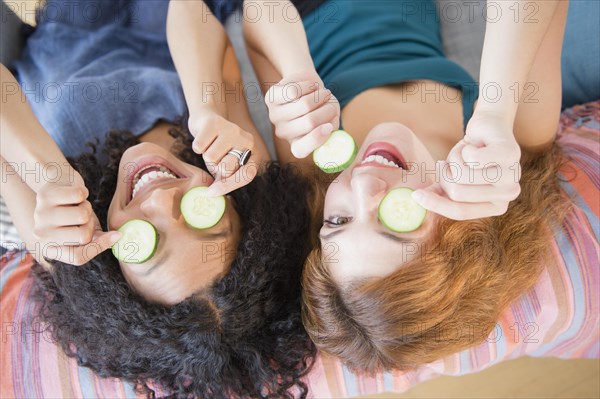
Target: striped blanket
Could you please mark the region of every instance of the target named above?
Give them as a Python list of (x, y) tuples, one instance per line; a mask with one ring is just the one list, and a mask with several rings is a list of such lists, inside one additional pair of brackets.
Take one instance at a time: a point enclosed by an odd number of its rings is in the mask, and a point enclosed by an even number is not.
[[(577, 205), (567, 218), (561, 230), (557, 230), (552, 245), (553, 257), (533, 289), (521, 297), (504, 312), (495, 329), (484, 343), (409, 372), (392, 372), (370, 377), (354, 375), (335, 358), (320, 356), (314, 368), (306, 380), (312, 398), (349, 397), (389, 391), (402, 392), (418, 383), (440, 375), (459, 375), (476, 372), (502, 361), (523, 356), (552, 356), (564, 358), (600, 358), (599, 308), (600, 286), (599, 238), (600, 232), (600, 101), (568, 109), (562, 116), (559, 141), (569, 159), (561, 170), (562, 189)], [(94, 375), (89, 369), (78, 367), (74, 359), (68, 359), (43, 331), (43, 326), (36, 314), (36, 305), (28, 298), (33, 282), (30, 274), (31, 256), (24, 251), (10, 251), (0, 259), (0, 320), (2, 327), (0, 345), (0, 397), (32, 398), (37, 397), (99, 397), (108, 398), (137, 397), (131, 385), (115, 379), (103, 379)]]

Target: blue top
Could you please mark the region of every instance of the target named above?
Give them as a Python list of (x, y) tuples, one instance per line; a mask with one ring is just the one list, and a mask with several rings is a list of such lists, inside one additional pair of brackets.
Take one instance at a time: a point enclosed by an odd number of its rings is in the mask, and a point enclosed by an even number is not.
[[(181, 84), (170, 55), (166, 39), (166, 20), (168, 0), (49, 0), (38, 14), (38, 25), (28, 40), (20, 60), (15, 63), (17, 77), (37, 118), (67, 156), (76, 156), (87, 150), (86, 143), (98, 139), (102, 143), (110, 130), (127, 130), (137, 135), (144, 133), (161, 120), (173, 122), (187, 111)], [(213, 11), (221, 20), (234, 5), (227, 1), (218, 1), (216, 6), (212, 1)]]
[[(462, 99), (463, 113), (465, 127), (471, 115), (474, 102), (478, 95), (478, 83), (460, 66), (447, 58), (443, 53), (439, 17), (434, 0), (292, 0), (302, 18), (315, 68), (327, 87), (332, 91), (343, 107), (359, 94), (369, 89), (391, 84), (417, 80), (433, 80), (461, 90)], [(224, 0), (234, 2), (239, 8), (243, 0)], [(430, 95), (444, 96), (444, 92)]]
[(434, 0), (329, 0), (303, 18), (311, 54), (317, 71), (325, 84), (338, 99), (342, 107), (363, 91), (384, 85), (416, 80), (429, 80), (436, 81), (461, 90), (465, 126), (472, 113), (473, 104), (478, 94), (478, 84), (461, 66), (446, 58), (443, 52), (438, 16)]

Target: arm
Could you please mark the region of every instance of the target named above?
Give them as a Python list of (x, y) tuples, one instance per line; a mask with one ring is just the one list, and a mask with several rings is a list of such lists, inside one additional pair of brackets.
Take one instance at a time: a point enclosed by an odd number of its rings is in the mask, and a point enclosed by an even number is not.
[[(209, 190), (210, 195), (220, 195), (225, 194), (251, 182), (264, 161), (269, 159), (268, 153), (260, 135), (246, 123), (241, 124), (252, 131), (248, 131), (233, 121), (244, 121), (240, 113), (247, 112), (245, 108), (241, 109), (239, 104), (231, 104), (226, 93), (240, 88), (236, 81), (232, 86), (226, 65), (233, 61), (227, 36), (220, 22), (213, 16), (205, 3), (201, 0), (172, 0), (169, 5), (167, 20), (167, 37), (170, 51), (181, 81), (189, 113), (188, 125), (191, 133), (194, 137), (193, 150), (202, 156), (209, 170), (216, 179)], [(231, 149), (243, 150), (248, 149), (252, 151), (249, 165), (240, 166), (238, 159), (228, 154)]]
[[(476, 109), (466, 128), (466, 135), (451, 151), (442, 168), (454, 167), (458, 177), (453, 180), (444, 179), (442, 174), (438, 179), (439, 183), (417, 193), (415, 198), (423, 207), (452, 219), (474, 219), (504, 214), (511, 202), (519, 196), (521, 190), (519, 182), (521, 175), (521, 148), (533, 151), (542, 151), (554, 140), (560, 112), (560, 54), (568, 1), (545, 0), (541, 1), (497, 2), (493, 4), (502, 9), (501, 18), (487, 23), (481, 67), (480, 96)], [(523, 96), (527, 80), (538, 86), (539, 91), (534, 101), (526, 101)], [(521, 13), (519, 18), (515, 19), (515, 5), (522, 11), (528, 6), (537, 11), (532, 17), (538, 21), (532, 23)], [(492, 95), (485, 90), (490, 87), (496, 87), (501, 95)]]
[(284, 18), (284, 10), (296, 9), (290, 1), (286, 0), (275, 2), (268, 0), (252, 1), (253, 6), (258, 6), (261, 11), (261, 17), (257, 20), (248, 21), (244, 19), (243, 29), (246, 40), (249, 46), (269, 60), (281, 77), (286, 77), (304, 71), (314, 71), (314, 65), (310, 52), (302, 20), (298, 14)]
[(201, 0), (170, 1), (167, 19), (167, 36), (169, 48), (181, 82), (190, 113), (205, 108), (217, 113), (223, 117), (227, 115), (225, 103), (220, 89), (213, 95), (207, 95), (205, 88), (206, 84), (216, 84), (220, 86), (223, 81), (223, 65), (228, 41), (224, 30), (220, 23), (210, 12), (207, 5)]
[[(486, 30), (480, 72), (480, 94), (477, 106), (477, 113), (487, 113), (497, 115), (513, 125), (519, 104), (514, 98), (521, 99), (524, 87), (544, 38), (548, 30), (560, 0), (542, 0), (538, 1), (520, 0), (514, 2), (508, 2), (502, 1), (493, 3), (501, 16), (494, 20), (490, 18), (486, 24)], [(485, 92), (486, 88), (493, 86), (500, 87), (502, 95), (497, 102), (492, 96)], [(529, 16), (527, 10), (533, 11)], [(517, 14), (515, 6), (519, 8)]]
[(18, 83), (5, 66), (0, 64), (0, 76), (2, 97), (0, 101), (1, 110), (0, 119), (0, 154), (6, 162), (14, 166), (17, 173), (30, 189), (36, 192), (47, 182), (42, 177), (50, 174), (53, 180), (66, 182), (73, 178), (75, 172), (51, 137), (47, 133), (37, 120)]
[(20, 235), (38, 262), (47, 267), (44, 257), (72, 264), (83, 264), (99, 253), (111, 247), (119, 239), (119, 233), (111, 232), (103, 233), (98, 220), (92, 210), (91, 204), (86, 200), (88, 191), (80, 175), (70, 165), (56, 144), (36, 119), (31, 108), (14, 77), (4, 66), (0, 65), (1, 100), (0, 125), (1, 136), (0, 156), (2, 163), (2, 194)]
[(36, 260), (46, 268), (50, 270), (50, 264), (47, 263), (40, 254), (36, 244), (37, 241), (33, 233), (34, 229), (34, 222), (33, 218), (36, 202), (36, 197), (35, 193), (18, 175), (16, 171), (4, 158), (0, 156), (2, 175), (2, 189), (0, 193), (5, 202), (20, 238), (25, 242), (26, 247)]
[(254, 7), (259, 6), (261, 17), (256, 20), (244, 20), (244, 32), (247, 46), (257, 70), (261, 69), (259, 63), (267, 64), (281, 79), (277, 85), (272, 82), (263, 82), (271, 86), (265, 97), (270, 119), (274, 126), (275, 134), (278, 138), (289, 142), (292, 154), (297, 158), (305, 158), (326, 141), (330, 133), (339, 128), (340, 109), (338, 101), (325, 86), (314, 67), (302, 21), (298, 14), (294, 17), (287, 11), (296, 9), (289, 0), (274, 2), (268, 0), (252, 1)]

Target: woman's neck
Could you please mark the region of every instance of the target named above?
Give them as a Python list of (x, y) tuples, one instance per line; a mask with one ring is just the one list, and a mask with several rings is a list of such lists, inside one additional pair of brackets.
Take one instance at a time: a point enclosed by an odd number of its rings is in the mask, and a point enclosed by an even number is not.
[[(463, 117), (461, 95), (460, 90), (449, 87), (437, 82), (427, 81), (413, 82), (393, 85), (367, 90), (356, 97), (342, 109), (342, 121), (345, 129), (352, 133), (359, 147), (372, 128), (381, 123), (388, 122), (398, 122), (403, 124), (413, 131), (429, 151), (435, 160), (445, 160), (448, 154), (455, 144), (463, 138)], [(435, 96), (438, 91), (445, 95)]]

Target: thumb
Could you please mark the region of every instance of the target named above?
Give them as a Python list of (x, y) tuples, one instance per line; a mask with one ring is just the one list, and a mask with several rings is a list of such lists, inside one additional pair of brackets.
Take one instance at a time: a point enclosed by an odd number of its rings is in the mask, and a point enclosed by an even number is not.
[(435, 183), (423, 189), (415, 190), (412, 194), (412, 199), (418, 203), (422, 207), (430, 211), (435, 212), (441, 201), (445, 200), (445, 194), (439, 183)]
[(102, 252), (106, 250), (111, 248), (122, 236), (121, 232), (115, 231), (104, 232), (100, 231), (96, 231), (93, 236), (92, 241), (89, 245), (94, 244)]
[(442, 187), (440, 183), (434, 183), (424, 188), (415, 190), (412, 194), (412, 198), (418, 203), (422, 206), (429, 203), (439, 197), (445, 196), (445, 192)]
[(67, 263), (80, 266), (89, 262), (101, 253), (110, 248), (120, 239), (121, 235), (118, 231), (102, 232), (100, 229), (94, 232), (91, 243), (78, 247), (75, 253), (75, 258)]
[(204, 194), (212, 197), (217, 196), (225, 195), (250, 183), (258, 174), (258, 165), (252, 162), (239, 169), (236, 173), (229, 177), (224, 179), (216, 180), (209, 187)]

